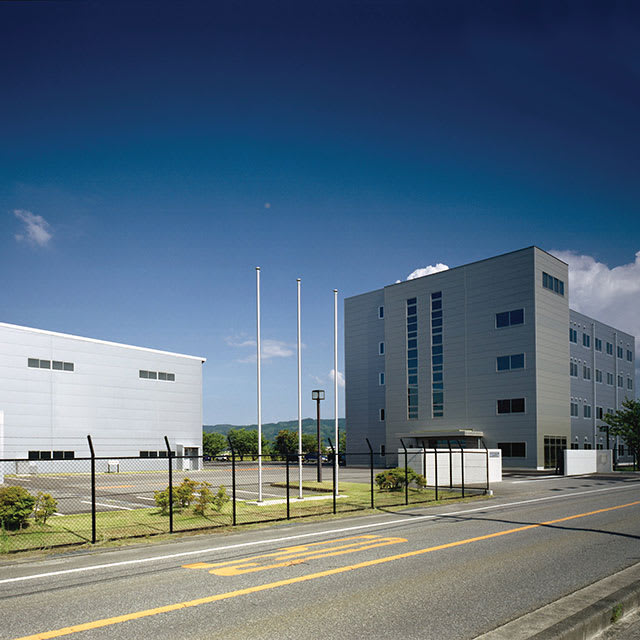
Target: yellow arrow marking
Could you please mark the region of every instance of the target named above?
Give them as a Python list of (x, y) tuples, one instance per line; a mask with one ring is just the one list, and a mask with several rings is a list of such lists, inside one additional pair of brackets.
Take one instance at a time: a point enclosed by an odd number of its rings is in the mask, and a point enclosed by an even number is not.
[[(221, 576), (232, 576), (261, 571), (286, 566), (290, 566), (304, 563), (309, 560), (333, 556), (337, 556), (408, 541), (404, 538), (392, 537), (382, 537), (374, 535), (361, 535), (325, 542), (313, 543), (282, 548), (276, 552), (247, 558), (217, 563), (195, 563), (183, 565), (183, 568), (194, 569), (210, 569), (209, 573)], [(264, 560), (268, 564), (263, 564)]]

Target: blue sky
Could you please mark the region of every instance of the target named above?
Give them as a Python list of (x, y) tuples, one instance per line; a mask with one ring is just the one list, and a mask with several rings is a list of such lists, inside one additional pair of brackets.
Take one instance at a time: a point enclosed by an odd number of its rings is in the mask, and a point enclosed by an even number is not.
[[(600, 280), (611, 295), (571, 303), (640, 336), (640, 181), (638, 175), (640, 84), (640, 12), (633, 3), (598, 2), (376, 2), (16, 2), (0, 4), (0, 87), (0, 266), (4, 286), (1, 321), (206, 356), (204, 374), (204, 422), (255, 422), (255, 371), (250, 359), (255, 328), (255, 265), (262, 267), (263, 336), (270, 349), (263, 371), (264, 420), (291, 419), (296, 415), (295, 278), (303, 278), (304, 415), (312, 415), (311, 388), (331, 388), (333, 287), (342, 298), (406, 278), (414, 269), (441, 262), (451, 267), (534, 244), (569, 257), (577, 284)], [(324, 412), (331, 416), (332, 404), (329, 393)]]

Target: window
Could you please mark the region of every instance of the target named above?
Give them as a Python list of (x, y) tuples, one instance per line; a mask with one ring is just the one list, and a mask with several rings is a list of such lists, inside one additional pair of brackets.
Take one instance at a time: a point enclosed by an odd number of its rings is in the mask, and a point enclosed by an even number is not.
[(584, 445), (584, 449), (587, 450), (591, 450), (593, 448), (591, 443), (585, 442)]
[(627, 349), (626, 352), (626, 357), (627, 361), (632, 362), (633, 360), (633, 353), (631, 350)]
[(574, 450), (579, 449), (579, 447), (578, 443), (571, 442), (571, 449)]
[(497, 371), (504, 371), (524, 368), (524, 354), (518, 354), (503, 356), (498, 356), (496, 360), (496, 365)]
[(497, 400), (497, 414), (520, 413), (524, 413), (525, 409), (525, 398), (516, 398), (514, 399), (507, 399)]
[(498, 313), (496, 315), (496, 328), (500, 328), (505, 327), (523, 324), (524, 322), (524, 309), (516, 309), (516, 310)]
[(624, 354), (624, 352), (623, 347), (619, 346), (617, 348), (617, 357), (621, 359), (623, 358)]
[(522, 458), (526, 457), (526, 443), (522, 442), (508, 442), (504, 443), (498, 443), (497, 446), (502, 452), (502, 457), (518, 457)]
[(614, 377), (613, 373), (609, 372), (607, 372), (606, 375), (607, 383), (608, 385), (613, 386), (614, 384)]
[(623, 388), (623, 383), (624, 383), (622, 375), (618, 375), (617, 378), (617, 385), (619, 388)]
[(385, 409), (383, 408), (382, 407), (379, 411), (379, 420), (381, 421), (385, 421)]
[(384, 317), (384, 306), (379, 306), (378, 309), (378, 317), (379, 319), (383, 319)]
[(570, 376), (574, 377), (578, 377), (578, 366), (576, 362), (572, 361), (570, 361)]
[(604, 412), (603, 407), (600, 407), (596, 406), (596, 418), (602, 420), (603, 418)]
[(33, 358), (28, 358), (28, 367), (33, 368), (50, 369), (62, 371), (74, 371), (74, 363), (68, 362), (44, 360)]
[(591, 338), (589, 334), (585, 333), (583, 333), (583, 346), (589, 348), (590, 346)]
[(28, 452), (28, 460), (50, 460), (75, 459), (75, 451), (35, 451), (33, 450)]
[(631, 378), (627, 378), (627, 389), (629, 390), (633, 390), (633, 379)]
[(583, 379), (588, 380), (592, 379), (591, 378), (591, 368), (585, 365), (583, 367)]
[(569, 338), (570, 342), (578, 344), (577, 343), (577, 331), (574, 329), (570, 328), (569, 331)]
[(596, 369), (595, 372), (595, 379), (597, 383), (602, 383), (603, 380), (602, 375), (602, 371), (598, 369)]
[(543, 277), (542, 281), (543, 287), (552, 291), (560, 295), (564, 296), (564, 282), (550, 275), (543, 271)]
[(384, 342), (380, 342), (379, 344), (378, 353), (380, 355), (384, 355), (385, 351), (385, 344)]
[(584, 418), (591, 418), (592, 410), (592, 409), (591, 405), (584, 404), (583, 409), (583, 414)]
[(594, 340), (595, 346), (595, 350), (601, 352), (602, 352), (602, 340), (598, 338), (595, 338)]
[(139, 370), (139, 378), (146, 379), (150, 379), (168, 381), (175, 381), (175, 374), (166, 372), (159, 372), (143, 370)]
[(578, 404), (574, 402), (570, 402), (570, 415), (573, 417), (578, 417)]
[(379, 375), (379, 385), (381, 385), (381, 386), (385, 384), (385, 376), (384, 372), (380, 372)]
[(609, 342), (606, 342), (606, 353), (609, 355), (613, 355), (613, 344)]

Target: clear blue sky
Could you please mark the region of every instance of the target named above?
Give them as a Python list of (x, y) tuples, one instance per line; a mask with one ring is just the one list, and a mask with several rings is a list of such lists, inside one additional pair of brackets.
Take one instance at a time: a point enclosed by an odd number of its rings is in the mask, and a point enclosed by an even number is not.
[[(0, 4), (0, 217), (1, 321), (204, 356), (204, 422), (255, 422), (255, 378), (251, 347), (239, 346), (255, 335), (255, 265), (262, 266), (263, 335), (275, 354), (264, 363), (264, 420), (293, 419), (297, 411), (295, 345), (295, 278), (303, 279), (304, 415), (312, 415), (311, 388), (332, 388), (332, 288), (343, 298), (402, 279), (415, 269), (440, 262), (453, 266), (534, 244), (591, 257), (611, 268), (633, 263), (640, 244), (638, 154), (640, 147), (640, 10), (631, 2), (376, 2), (9, 2)], [(330, 393), (323, 412), (332, 415)]]

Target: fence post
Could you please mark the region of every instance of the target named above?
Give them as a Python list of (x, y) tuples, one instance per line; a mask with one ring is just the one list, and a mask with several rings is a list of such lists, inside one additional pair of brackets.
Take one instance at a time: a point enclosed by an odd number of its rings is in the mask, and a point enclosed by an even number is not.
[(336, 450), (334, 447), (330, 438), (328, 438), (328, 442), (333, 454), (333, 467), (332, 471), (333, 471), (332, 477), (333, 483), (333, 514), (336, 514), (337, 511), (336, 506), (337, 488), (336, 483), (337, 473), (336, 475), (337, 455)]
[(447, 440), (448, 447), (449, 451), (449, 465), (450, 485), (450, 489), (453, 489), (453, 483), (452, 462), (452, 451), (451, 444), (450, 440)]
[(173, 464), (172, 453), (169, 442), (168, 438), (165, 434), (164, 438), (167, 449), (169, 462), (168, 468), (169, 474), (169, 484), (168, 488), (169, 494), (169, 532), (172, 533), (174, 532), (173, 524), (174, 526), (173, 513), (173, 481), (172, 468)]
[(438, 458), (437, 441), (434, 450), (434, 465), (435, 487), (435, 499), (437, 502), (439, 497), (438, 492)]
[(91, 455), (91, 510), (92, 532), (92, 543), (95, 544), (96, 540), (96, 486), (95, 453), (91, 437), (89, 434), (87, 437)]
[(423, 474), (425, 481), (425, 490), (427, 486), (427, 476), (428, 478), (427, 469), (427, 459), (426, 448), (423, 441), (422, 447), (423, 451)]
[(464, 498), (465, 496), (465, 491), (464, 468), (464, 456), (463, 449), (462, 445), (458, 439), (457, 441), (459, 448), (460, 446), (461, 464), (461, 486), (462, 484), (461, 497)]
[(286, 506), (287, 520), (291, 519), (290, 518), (290, 476), (289, 455), (288, 449), (285, 454), (286, 466)]
[(235, 455), (235, 451), (231, 440), (228, 436), (228, 443), (231, 450), (232, 456), (232, 523), (234, 527), (237, 523), (236, 518), (236, 476)]
[(370, 491), (371, 505), (371, 509), (375, 509), (374, 500), (374, 466), (373, 451), (372, 447), (368, 438), (366, 438), (366, 442), (368, 446), (370, 454)]
[(408, 475), (408, 451), (401, 437), (400, 441), (404, 450), (405, 466), (405, 505), (409, 505), (408, 492), (409, 488)]
[(483, 445), (485, 449), (486, 457), (486, 484), (485, 495), (489, 493), (490, 488), (490, 484), (489, 461), (489, 452), (485, 442), (484, 443), (484, 439), (481, 439)]

